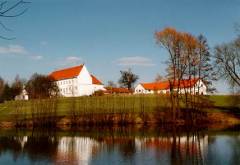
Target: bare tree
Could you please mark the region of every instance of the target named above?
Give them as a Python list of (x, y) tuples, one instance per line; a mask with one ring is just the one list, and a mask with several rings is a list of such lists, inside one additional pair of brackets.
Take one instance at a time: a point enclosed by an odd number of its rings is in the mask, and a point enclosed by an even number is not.
[(115, 81), (110, 81), (112, 80), (108, 81), (107, 85), (108, 84), (107, 86), (110, 87), (117, 87), (117, 84), (113, 82)]
[[(23, 0), (19, 0), (14, 2), (6, 1), (8, 0), (0, 2), (0, 17), (3, 18), (12, 18), (17, 17), (25, 13), (28, 9), (25, 5), (31, 3)], [(6, 31), (11, 31), (11, 29), (10, 29), (6, 26), (5, 25), (2, 21), (1, 19), (0, 21), (0, 26)], [(0, 35), (0, 38), (10, 40), (15, 38), (10, 38)]]
[(158, 73), (155, 78), (154, 81), (156, 82), (160, 82), (164, 80), (164, 77), (162, 76)]
[(194, 36), (189, 33), (183, 32), (179, 32), (173, 28), (169, 27), (155, 33), (156, 40), (159, 45), (168, 51), (169, 58), (166, 62), (168, 66), (167, 68), (169, 84), (170, 88), (170, 95), (172, 107), (172, 117), (173, 121), (180, 116), (180, 100), (184, 100), (185, 105), (186, 109), (193, 110), (197, 109), (196, 105), (199, 100), (197, 89), (194, 83), (199, 79), (206, 80), (208, 82), (207, 86), (210, 86), (210, 76), (212, 79), (210, 72), (212, 71), (212, 67), (210, 63), (210, 57), (209, 50), (206, 39), (202, 35), (198, 38)]
[(139, 77), (131, 71), (131, 69), (126, 70), (128, 71), (120, 71), (121, 75), (121, 76), (119, 80), (119, 84), (124, 87), (127, 87), (129, 90), (132, 89), (132, 88), (134, 84), (138, 79)]
[[(172, 111), (172, 119), (175, 123), (177, 110), (179, 111), (179, 93), (180, 81), (183, 77), (183, 75), (186, 71), (188, 62), (186, 61), (189, 59), (190, 53), (189, 54), (185, 53), (187, 52), (185, 48), (183, 47), (187, 45), (183, 43), (186, 42), (188, 38), (189, 39), (190, 39), (190, 35), (186, 35), (182, 33), (177, 31), (176, 29), (170, 27), (166, 28), (161, 31), (155, 33), (155, 37), (158, 44), (162, 47), (168, 51), (169, 57), (168, 61), (166, 62), (168, 65), (168, 70), (167, 68), (170, 87), (170, 88)], [(177, 90), (175, 91), (172, 89), (176, 87), (177, 84)], [(185, 57), (188, 55), (188, 58)]]
[(237, 39), (229, 43), (216, 46), (215, 49), (215, 55), (214, 53), (215, 61), (215, 68), (217, 69), (219, 77), (222, 78), (226, 78), (229, 82), (232, 87), (236, 87), (234, 86), (240, 87), (240, 37), (237, 38)]

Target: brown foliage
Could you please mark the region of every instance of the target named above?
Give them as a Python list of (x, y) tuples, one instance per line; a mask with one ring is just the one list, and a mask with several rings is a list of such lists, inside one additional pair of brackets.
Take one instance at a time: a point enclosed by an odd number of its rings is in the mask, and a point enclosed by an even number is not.
[[(177, 30), (171, 27), (167, 27), (161, 31), (155, 33), (156, 40), (159, 45), (167, 50), (169, 54), (169, 58), (167, 62), (168, 66), (168, 77), (170, 85), (176, 83), (178, 84), (176, 90), (171, 90), (171, 95), (172, 109), (173, 121), (177, 112), (179, 117), (179, 112), (176, 111), (179, 109), (180, 104), (180, 100), (184, 99), (186, 108), (196, 108), (195, 105), (197, 105), (196, 101), (200, 100), (193, 96), (186, 93), (192, 93), (192, 88), (186, 89), (189, 87), (184, 87), (185, 94), (183, 95), (180, 94), (180, 84), (181, 80), (187, 79), (191, 80), (192, 79), (202, 79), (206, 77), (202, 77), (202, 72), (206, 72), (206, 65), (202, 65), (202, 63), (208, 63), (209, 54), (207, 44), (205, 39), (203, 43), (198, 38), (189, 33), (177, 31)], [(205, 51), (199, 51), (203, 49)], [(207, 67), (210, 68), (210, 66)], [(195, 88), (194, 91), (195, 93)]]

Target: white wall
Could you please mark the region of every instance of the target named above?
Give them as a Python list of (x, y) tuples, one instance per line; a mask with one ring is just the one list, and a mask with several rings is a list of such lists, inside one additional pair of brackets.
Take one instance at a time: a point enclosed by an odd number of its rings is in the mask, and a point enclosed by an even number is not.
[(90, 74), (85, 66), (84, 65), (79, 75), (75, 78), (70, 79), (60, 80), (56, 82), (59, 88), (60, 92), (61, 95), (65, 97), (83, 96), (87, 96), (91, 95), (96, 91), (101, 90), (105, 90), (103, 86), (103, 85), (92, 84), (92, 78)]
[(197, 93), (198, 91), (200, 95), (201, 94), (206, 95), (207, 93), (207, 88), (205, 84), (204, 84), (202, 80), (199, 80), (195, 85), (195, 90)]
[(162, 94), (160, 93), (165, 94), (168, 92), (170, 91), (168, 90), (157, 90), (159, 91), (151, 90), (147, 90), (140, 84), (138, 85), (137, 85), (135, 89), (134, 94), (153, 94), (155, 93)]
[(92, 78), (90, 74), (85, 66), (86, 65), (84, 65), (80, 73), (77, 78), (78, 80), (78, 85), (84, 84), (84, 85), (88, 84), (88, 85), (92, 84)]
[(144, 94), (148, 93), (147, 89), (146, 91), (145, 88), (140, 84), (138, 85), (137, 85), (135, 89), (134, 94)]
[(56, 81), (57, 84), (59, 88), (60, 92), (61, 95), (64, 96), (69, 97), (73, 96), (77, 96), (78, 94), (77, 86), (78, 86), (77, 82), (77, 78), (72, 78), (74, 79), (67, 79)]

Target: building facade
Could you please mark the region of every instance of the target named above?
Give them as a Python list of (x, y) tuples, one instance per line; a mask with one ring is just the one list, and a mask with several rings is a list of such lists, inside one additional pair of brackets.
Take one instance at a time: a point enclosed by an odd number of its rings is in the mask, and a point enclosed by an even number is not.
[(135, 94), (152, 94), (156, 93), (161, 94), (165, 94), (170, 93), (171, 89), (175, 92), (178, 88), (179, 86), (179, 93), (185, 94), (186, 93), (193, 94), (197, 94), (206, 95), (207, 93), (207, 88), (203, 81), (200, 79), (193, 79), (191, 80), (180, 80), (180, 82), (178, 82), (178, 81), (171, 85), (169, 81), (156, 82), (148, 83), (141, 83), (137, 85), (134, 91)]
[(29, 100), (29, 97), (27, 91), (26, 92), (25, 87), (23, 87), (23, 89), (21, 93), (19, 95), (15, 96), (15, 100)]
[(81, 65), (73, 67), (55, 71), (50, 74), (50, 78), (51, 77), (55, 80), (60, 92), (60, 95), (67, 97), (87, 96), (91, 95), (95, 92), (101, 90), (105, 91), (105, 89), (102, 83), (96, 77), (89, 73), (85, 65)]

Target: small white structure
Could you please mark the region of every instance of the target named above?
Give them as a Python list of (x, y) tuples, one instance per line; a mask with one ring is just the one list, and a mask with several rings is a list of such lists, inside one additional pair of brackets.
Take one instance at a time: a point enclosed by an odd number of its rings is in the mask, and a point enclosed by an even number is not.
[(81, 65), (73, 67), (55, 71), (50, 74), (51, 77), (56, 80), (56, 83), (59, 88), (60, 92), (61, 95), (66, 97), (83, 96), (87, 96), (91, 95), (95, 92), (101, 90), (105, 91), (106, 90), (101, 82), (94, 76), (89, 73), (85, 65)]
[[(179, 93), (185, 94), (183, 93), (197, 94), (206, 95), (207, 93), (207, 88), (203, 81), (200, 79), (192, 79), (190, 80), (180, 80), (180, 82), (175, 82), (172, 86), (172, 90), (174, 91), (178, 90), (177, 89), (179, 85)], [(138, 84), (135, 89), (134, 93), (137, 94), (151, 94), (155, 93), (162, 94), (166, 94), (170, 93), (170, 82), (168, 81), (163, 81), (161, 82), (143, 83)]]
[(27, 91), (25, 90), (25, 86), (22, 91), (19, 95), (15, 96), (15, 100), (29, 100), (29, 97)]

